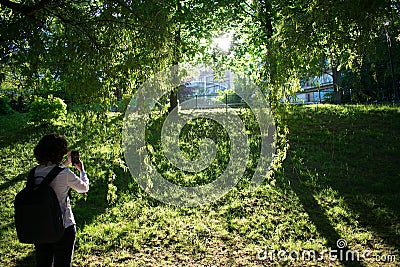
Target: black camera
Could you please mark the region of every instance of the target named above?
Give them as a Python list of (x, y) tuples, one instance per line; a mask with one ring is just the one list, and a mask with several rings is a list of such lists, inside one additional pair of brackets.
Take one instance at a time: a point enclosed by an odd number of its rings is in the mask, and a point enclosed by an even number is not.
[(71, 161), (73, 165), (75, 164), (79, 164), (80, 160), (80, 153), (77, 151), (73, 150), (72, 152), (71, 150)]

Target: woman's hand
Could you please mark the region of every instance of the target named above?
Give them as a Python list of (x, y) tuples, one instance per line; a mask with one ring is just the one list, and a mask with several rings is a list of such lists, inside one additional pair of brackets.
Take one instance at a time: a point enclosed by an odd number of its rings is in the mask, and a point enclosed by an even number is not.
[[(67, 167), (72, 163), (71, 156), (71, 151), (68, 151), (67, 154), (67, 160), (62, 164)], [(72, 164), (73, 166), (81, 172), (84, 171), (84, 166), (82, 161), (80, 159), (78, 164)]]
[(81, 172), (85, 171), (84, 170), (84, 166), (82, 161), (80, 159), (78, 164), (73, 164), (73, 166)]

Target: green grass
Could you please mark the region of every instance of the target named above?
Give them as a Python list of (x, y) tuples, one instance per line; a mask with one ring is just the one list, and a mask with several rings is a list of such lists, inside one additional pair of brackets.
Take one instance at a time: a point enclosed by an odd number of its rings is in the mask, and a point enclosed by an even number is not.
[[(400, 262), (400, 106), (370, 106), (358, 105), (340, 106), (320, 105), (294, 107), (284, 116), (290, 131), (288, 137), (290, 147), (285, 162), (269, 183), (265, 183), (254, 192), (249, 192), (244, 184), (235, 188), (224, 197), (211, 205), (194, 208), (179, 208), (160, 203), (144, 193), (130, 176), (122, 159), (120, 128), (120, 118), (116, 116), (97, 117), (94, 113), (83, 116), (69, 115), (69, 124), (48, 129), (26, 128), (24, 115), (17, 114), (0, 117), (1, 174), (0, 179), (1, 210), (0, 231), (0, 266), (33, 266), (33, 245), (23, 245), (17, 241), (13, 223), (13, 200), (16, 193), (23, 188), (27, 171), (35, 164), (32, 151), (35, 144), (44, 133), (54, 131), (64, 134), (70, 142), (71, 147), (80, 150), (91, 182), (91, 189), (87, 195), (74, 194), (73, 207), (78, 226), (77, 247), (74, 257), (74, 266), (272, 266), (324, 266), (328, 265), (359, 266), (394, 266)], [(259, 257), (264, 250), (302, 251), (307, 250), (323, 251), (335, 247), (338, 238), (346, 239), (349, 249), (360, 251), (370, 250), (373, 255), (396, 255), (397, 262), (349, 262), (331, 261), (326, 257), (319, 261), (271, 261), (268, 257), (262, 261)], [(187, 145), (183, 137), (182, 146), (189, 155), (196, 156), (196, 150)], [(164, 167), (162, 160), (157, 160), (162, 171)], [(157, 137), (149, 143), (157, 144)], [(252, 169), (253, 163), (248, 165), (248, 169)], [(251, 176), (251, 170), (244, 175)]]

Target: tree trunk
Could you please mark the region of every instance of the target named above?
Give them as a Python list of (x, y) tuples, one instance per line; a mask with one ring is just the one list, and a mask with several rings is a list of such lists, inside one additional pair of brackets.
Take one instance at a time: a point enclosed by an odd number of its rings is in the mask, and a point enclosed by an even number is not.
[(265, 26), (268, 40), (269, 39), (272, 37), (273, 30), (272, 23), (272, 5), (270, 1), (266, 0), (264, 2), (265, 21)]
[(332, 66), (332, 72), (334, 91), (334, 103), (337, 104), (341, 104), (342, 102), (342, 98), (341, 79), (341, 73), (337, 68), (337, 66)]
[(170, 105), (168, 111), (171, 112), (172, 112), (172, 111), (176, 106), (177, 108), (178, 103), (178, 99), (177, 94), (178, 87), (175, 87), (175, 88), (171, 90), (170, 95)]
[[(174, 39), (173, 58), (172, 63), (174, 66), (179, 64), (180, 56), (180, 50), (181, 40), (180, 31), (180, 27), (179, 23), (176, 27)], [(170, 93), (170, 105), (168, 111), (171, 112), (178, 104), (178, 86), (174, 88), (173, 88)], [(180, 4), (180, 0), (177, 0), (176, 7), (177, 11), (177, 14), (180, 14), (181, 5)]]

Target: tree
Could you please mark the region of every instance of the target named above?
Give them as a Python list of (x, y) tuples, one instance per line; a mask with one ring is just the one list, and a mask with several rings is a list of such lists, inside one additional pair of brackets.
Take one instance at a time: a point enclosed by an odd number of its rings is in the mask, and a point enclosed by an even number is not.
[(109, 98), (115, 90), (123, 88), (125, 92), (132, 88), (132, 81), (139, 81), (162, 66), (171, 53), (167, 45), (170, 37), (168, 17), (168, 8), (157, 1), (137, 1), (130, 4), (122, 1), (102, 1), (90, 2), (64, 1), (60, 2), (50, 1), (41, 1), (32, 5), (0, 0), (2, 21), (1, 34), (2, 38), (1, 47), (1, 61), (0, 69), (4, 80), (10, 66), (24, 66), (25, 69), (14, 70), (10, 72), (19, 72), (27, 81), (25, 88), (36, 89), (45, 73), (49, 72), (50, 77), (60, 82), (64, 88), (72, 97), (79, 94), (79, 98), (89, 101), (92, 97)]
[[(3, 82), (10, 77), (10, 73), (19, 73), (19, 79), (24, 81), (21, 91), (33, 90), (38, 93), (43, 87), (44, 81), (53, 79), (74, 101), (83, 100), (88, 103), (93, 98), (106, 100), (125, 93), (134, 91), (147, 77), (169, 65), (197, 57), (205, 49), (199, 40), (212, 38), (212, 32), (223, 26), (228, 19), (229, 10), (225, 7), (229, 1), (183, 1), (177, 0), (151, 1), (129, 0), (107, 1), (49, 1), (15, 2), (8, 0), (1, 0), (1, 49), (0, 71)], [(176, 103), (176, 94), (172, 94), (172, 108)]]
[[(133, 91), (151, 74), (178, 61), (197, 60), (218, 63), (231, 60), (233, 67), (250, 72), (265, 88), (274, 103), (299, 89), (299, 78), (320, 73), (331, 66), (335, 71), (336, 102), (340, 102), (343, 88), (340, 84), (341, 71), (355, 67), (368, 49), (373, 46), (373, 39), (382, 33), (385, 21), (391, 22), (392, 44), (398, 42), (399, 32), (395, 30), (399, 23), (399, 3), (394, 0), (345, 0), (341, 1), (325, 0), (312, 1), (300, 0), (259, 0), (205, 1), (167, 0), (67, 1), (53, 1), (45, 0), (16, 2), (9, 0), (0, 0), (1, 33), (0, 55), (0, 78), (2, 82), (18, 73), (17, 79), (23, 82), (21, 87), (37, 90), (46, 85), (42, 77), (52, 80), (73, 98), (78, 95), (88, 101), (92, 98), (108, 99), (125, 92)], [(223, 54), (213, 51), (209, 46), (213, 37), (228, 31), (234, 32), (235, 45), (230, 54)]]
[(371, 1), (357, 0), (334, 1), (330, 0), (320, 1), (290, 0), (263, 0), (259, 1), (236, 1), (237, 10), (242, 10), (241, 16), (243, 16), (240, 35), (246, 45), (250, 44), (251, 53), (254, 58), (259, 58), (259, 63), (262, 67), (262, 78), (275, 100), (284, 97), (287, 91), (295, 91), (299, 89), (295, 81), (300, 77), (308, 75), (317, 75), (329, 66), (334, 70), (335, 102), (339, 103), (342, 89), (340, 82), (340, 73), (343, 69), (353, 67), (355, 61), (360, 60), (365, 51), (375, 44), (371, 41), (382, 31), (385, 21), (390, 21), (398, 25), (399, 18), (398, 13), (398, 2), (392, 2), (384, 0)]
[[(358, 61), (353, 61), (351, 70), (344, 71), (343, 80), (343, 88), (346, 100), (354, 102), (381, 101), (387, 101), (395, 99), (396, 91), (393, 89), (398, 89), (398, 83), (400, 80), (400, 63), (399, 59), (400, 51), (400, 47), (397, 43), (395, 38), (392, 38), (391, 47), (388, 46), (387, 38), (385, 30), (383, 28), (381, 33), (376, 35), (370, 44), (372, 44), (365, 52)], [(394, 25), (388, 25), (387, 32), (394, 36), (398, 34), (399, 28)]]

